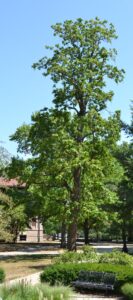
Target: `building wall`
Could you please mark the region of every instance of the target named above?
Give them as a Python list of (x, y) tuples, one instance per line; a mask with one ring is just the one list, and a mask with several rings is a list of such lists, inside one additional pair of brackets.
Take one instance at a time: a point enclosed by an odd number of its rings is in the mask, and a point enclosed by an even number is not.
[(29, 228), (28, 228), (24, 231), (19, 233), (17, 240), (17, 242), (43, 242), (44, 240), (43, 227), (41, 223), (38, 219), (37, 217), (33, 219), (29, 222)]

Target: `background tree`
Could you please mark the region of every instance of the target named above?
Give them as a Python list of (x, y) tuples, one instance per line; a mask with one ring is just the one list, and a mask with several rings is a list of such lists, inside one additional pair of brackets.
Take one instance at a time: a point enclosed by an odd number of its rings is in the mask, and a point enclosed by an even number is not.
[(10, 225), (9, 227), (10, 222), (11, 218), (10, 220), (10, 215), (7, 211), (6, 209), (5, 211), (5, 203), (7, 206), (7, 202), (9, 206), (10, 205), (10, 201), (8, 197), (1, 192), (0, 193), (0, 221), (1, 219), (0, 224), (0, 240), (9, 241), (13, 240), (12, 239), (12, 236), (10, 232)]
[(128, 252), (126, 243), (128, 238), (130, 242), (133, 238), (133, 232), (132, 228), (133, 216), (133, 144), (131, 143), (124, 142), (124, 143), (117, 147), (116, 156), (118, 160), (122, 166), (124, 170), (124, 175), (120, 183), (119, 184), (118, 193), (119, 197), (119, 201), (117, 204), (117, 209), (119, 216), (119, 223), (121, 227), (123, 243), (123, 251)]
[(5, 172), (5, 168), (11, 161), (11, 155), (7, 150), (7, 149), (2, 146), (0, 146), (0, 176), (4, 176), (6, 175)]
[(6, 241), (10, 241), (15, 242), (17, 238), (19, 231), (25, 228), (26, 222), (26, 215), (24, 211), (24, 207), (22, 204), (16, 205), (13, 198), (9, 197), (6, 193), (0, 192), (0, 220), (1, 218), (0, 227), (0, 239)]

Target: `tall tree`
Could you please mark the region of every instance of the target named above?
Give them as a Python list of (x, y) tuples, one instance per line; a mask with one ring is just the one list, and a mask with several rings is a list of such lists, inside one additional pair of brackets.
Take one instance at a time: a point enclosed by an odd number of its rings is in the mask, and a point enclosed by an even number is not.
[[(76, 242), (77, 228), (82, 204), (88, 202), (94, 193), (91, 191), (97, 187), (98, 192), (107, 196), (107, 192), (103, 178), (105, 178), (107, 172), (111, 173), (111, 169), (105, 170), (105, 160), (111, 161), (112, 158), (111, 151), (119, 137), (119, 112), (116, 112), (112, 117), (104, 118), (101, 113), (107, 106), (107, 102), (112, 100), (113, 92), (106, 89), (106, 78), (112, 79), (117, 83), (123, 80), (124, 70), (119, 70), (114, 63), (114, 58), (117, 53), (115, 49), (111, 49), (107, 46), (117, 37), (114, 26), (106, 21), (102, 21), (97, 18), (89, 21), (78, 19), (74, 22), (69, 20), (52, 26), (55, 35), (60, 39), (60, 43), (51, 48), (53, 52), (52, 56), (43, 58), (32, 66), (36, 69), (42, 69), (44, 77), (50, 75), (53, 81), (54, 109), (50, 110), (45, 109), (32, 116), (32, 124), (28, 134), (23, 134), (25, 129), (20, 128), (12, 138), (18, 141), (20, 150), (29, 148), (32, 154), (36, 158), (34, 162), (34, 174), (40, 174), (46, 190), (51, 194), (54, 190), (54, 197), (63, 198), (66, 204), (68, 224), (68, 250), (76, 250)], [(49, 186), (54, 183), (54, 188)]]

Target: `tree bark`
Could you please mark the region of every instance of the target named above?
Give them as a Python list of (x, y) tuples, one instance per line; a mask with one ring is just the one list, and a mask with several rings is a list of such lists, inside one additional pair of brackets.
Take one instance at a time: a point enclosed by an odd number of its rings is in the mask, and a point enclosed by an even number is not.
[(122, 234), (123, 246), (122, 251), (126, 253), (128, 253), (128, 250), (126, 240), (126, 231), (124, 226), (122, 229)]
[(73, 190), (71, 194), (71, 208), (70, 223), (68, 227), (68, 234), (67, 249), (70, 251), (76, 251), (77, 230), (78, 219), (80, 210), (79, 203), (80, 205), (80, 185), (81, 173), (81, 169), (82, 168), (78, 167), (74, 170), (73, 174), (74, 182), (73, 186)]
[(17, 242), (17, 238), (20, 230), (19, 229), (18, 224), (12, 224), (11, 229), (11, 231), (10, 231), (13, 236), (12, 240), (14, 244), (15, 243)]
[(66, 248), (66, 224), (63, 220), (61, 228), (61, 243), (60, 247), (62, 248)]
[(67, 249), (70, 251), (76, 251), (76, 247), (77, 233), (77, 223), (78, 222), (74, 221), (69, 225), (68, 230), (68, 234)]
[(84, 235), (85, 245), (89, 244), (89, 224), (88, 219), (85, 219), (84, 226), (83, 225)]

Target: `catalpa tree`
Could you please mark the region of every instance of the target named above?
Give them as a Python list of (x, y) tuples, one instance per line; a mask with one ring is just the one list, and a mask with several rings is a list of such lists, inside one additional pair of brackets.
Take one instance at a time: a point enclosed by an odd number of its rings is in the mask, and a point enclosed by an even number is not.
[(32, 173), (30, 177), (31, 184), (39, 185), (41, 191), (41, 195), (52, 201), (51, 211), (55, 205), (59, 207), (58, 214), (64, 216), (68, 226), (68, 250), (76, 250), (77, 226), (82, 213), (85, 211), (85, 215), (89, 215), (86, 211), (92, 206), (87, 203), (100, 202), (102, 207), (104, 201), (114, 201), (114, 194), (110, 190), (107, 180), (108, 177), (113, 176), (115, 160), (111, 154), (119, 137), (120, 129), (120, 113), (116, 112), (111, 116), (105, 118), (102, 113), (107, 107), (107, 103), (112, 100), (113, 95), (113, 91), (107, 91), (106, 80), (111, 79), (118, 83), (123, 80), (124, 70), (119, 70), (115, 64), (114, 59), (117, 53), (115, 49), (110, 49), (109, 45), (117, 38), (114, 26), (106, 21), (102, 21), (97, 18), (89, 21), (78, 19), (74, 22), (69, 20), (52, 26), (55, 36), (57, 36), (59, 43), (52, 47), (46, 47), (53, 52), (50, 57), (44, 57), (34, 64), (32, 68), (42, 70), (44, 76), (50, 76), (53, 82), (53, 108), (48, 110), (47, 108), (37, 113), (32, 116), (32, 124), (26, 127), (25, 125), (17, 129), (15, 134), (12, 136), (12, 140), (16, 140), (20, 151), (30, 151), (33, 157), (29, 162), (32, 166)]

